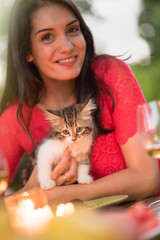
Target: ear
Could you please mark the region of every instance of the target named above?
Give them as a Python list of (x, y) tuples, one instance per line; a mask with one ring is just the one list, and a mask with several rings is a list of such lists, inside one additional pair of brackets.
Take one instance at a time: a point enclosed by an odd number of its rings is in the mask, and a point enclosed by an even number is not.
[(82, 115), (86, 115), (87, 116), (85, 117), (90, 116), (91, 113), (97, 109), (97, 108), (96, 104), (95, 104), (93, 99), (90, 99), (88, 100), (82, 105), (81, 112)]
[(33, 62), (34, 58), (33, 58), (32, 54), (28, 53), (26, 57), (26, 59), (28, 63)]
[(45, 115), (46, 120), (49, 120), (52, 124), (53, 120), (55, 124), (58, 123), (59, 123), (60, 119), (60, 115), (59, 117), (56, 113), (56, 109), (55, 111), (53, 110), (47, 110), (43, 105), (39, 104), (37, 104), (37, 106), (41, 112)]

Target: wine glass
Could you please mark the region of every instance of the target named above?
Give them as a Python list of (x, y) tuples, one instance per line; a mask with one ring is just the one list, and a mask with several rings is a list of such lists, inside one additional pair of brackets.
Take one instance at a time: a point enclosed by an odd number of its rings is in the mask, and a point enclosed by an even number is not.
[(6, 190), (8, 186), (8, 168), (6, 160), (4, 157), (4, 156), (1, 150), (0, 151), (0, 195), (3, 195)]
[(160, 101), (152, 101), (148, 103), (141, 105), (138, 106), (137, 115), (137, 123), (139, 138), (142, 145), (146, 152), (154, 158), (158, 159), (159, 157), (160, 159)]

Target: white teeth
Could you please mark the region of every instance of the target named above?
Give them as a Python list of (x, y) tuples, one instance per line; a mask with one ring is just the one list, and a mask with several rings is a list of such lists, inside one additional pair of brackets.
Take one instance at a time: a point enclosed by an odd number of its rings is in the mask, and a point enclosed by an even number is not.
[(72, 58), (71, 58), (59, 61), (61, 63), (70, 62), (74, 60), (76, 58), (74, 57)]

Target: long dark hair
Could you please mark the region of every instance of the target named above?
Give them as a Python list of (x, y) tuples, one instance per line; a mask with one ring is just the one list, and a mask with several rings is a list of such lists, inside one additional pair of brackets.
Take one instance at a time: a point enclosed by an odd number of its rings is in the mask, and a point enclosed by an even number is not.
[[(77, 102), (83, 102), (90, 93), (98, 105), (97, 97), (100, 96), (103, 103), (103, 99), (101, 93), (102, 89), (111, 96), (113, 101), (112, 95), (107, 85), (101, 89), (97, 86), (97, 82), (95, 78), (94, 74), (91, 68), (91, 62), (96, 56), (94, 46), (93, 38), (89, 28), (84, 21), (80, 12), (76, 5), (70, 0), (15, 0), (12, 10), (11, 14), (10, 29), (8, 39), (7, 73), (5, 87), (2, 95), (0, 113), (2, 113), (14, 100), (18, 101), (17, 118), (19, 122), (26, 132), (31, 136), (29, 130), (30, 117), (31, 117), (34, 106), (39, 102), (41, 93), (43, 88), (43, 82), (39, 73), (36, 67), (33, 63), (28, 63), (26, 58), (28, 53), (30, 52), (30, 43), (31, 21), (32, 14), (39, 9), (45, 5), (51, 3), (62, 4), (72, 11), (76, 17), (79, 21), (82, 33), (84, 37), (86, 44), (86, 53), (84, 63), (80, 74), (77, 78), (76, 82), (76, 86)], [(98, 108), (97, 113), (95, 119), (99, 128), (101, 133), (107, 133), (111, 131), (111, 130), (103, 128), (100, 123), (100, 112), (103, 110)], [(23, 114), (23, 104), (25, 103), (31, 110), (27, 120)]]

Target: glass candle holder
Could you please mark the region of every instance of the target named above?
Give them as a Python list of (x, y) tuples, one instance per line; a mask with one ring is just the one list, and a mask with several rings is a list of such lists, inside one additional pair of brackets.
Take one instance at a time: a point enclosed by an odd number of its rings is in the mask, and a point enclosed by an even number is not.
[(53, 213), (49, 205), (48, 206), (48, 201), (44, 190), (39, 188), (37, 189), (36, 189), (11, 195), (4, 198), (4, 200), (5, 204), (10, 216), (10, 222), (13, 229), (18, 232), (25, 235), (32, 235), (39, 234), (44, 231), (49, 227), (49, 224), (53, 217)]

